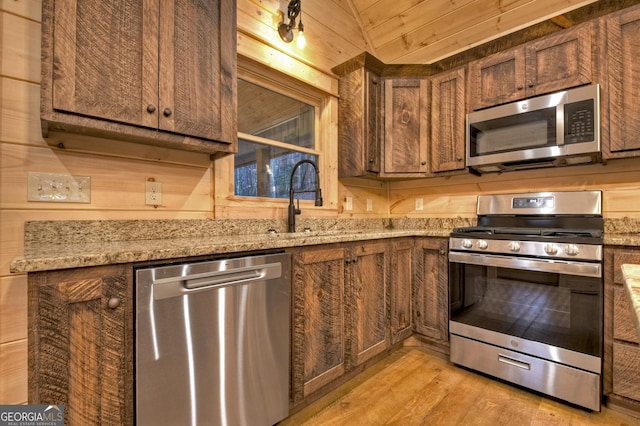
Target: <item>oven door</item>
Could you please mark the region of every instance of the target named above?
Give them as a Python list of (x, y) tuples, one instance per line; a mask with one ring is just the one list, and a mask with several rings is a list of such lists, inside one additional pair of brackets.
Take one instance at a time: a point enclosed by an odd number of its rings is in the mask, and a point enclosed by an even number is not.
[(564, 261), (462, 252), (450, 252), (450, 329), (451, 333), (526, 353), (599, 373), (601, 368), (603, 316), (603, 284), (601, 263)]

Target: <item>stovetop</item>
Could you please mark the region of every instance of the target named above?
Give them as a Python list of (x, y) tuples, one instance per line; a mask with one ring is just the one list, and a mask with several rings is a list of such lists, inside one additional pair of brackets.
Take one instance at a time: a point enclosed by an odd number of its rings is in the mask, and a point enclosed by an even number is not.
[(454, 228), (451, 234), (452, 237), (493, 239), (498, 240), (523, 240), (590, 244), (602, 244), (603, 238), (603, 229), (552, 228), (554, 227), (545, 228), (527, 227), (474, 226), (476, 227), (468, 227)]

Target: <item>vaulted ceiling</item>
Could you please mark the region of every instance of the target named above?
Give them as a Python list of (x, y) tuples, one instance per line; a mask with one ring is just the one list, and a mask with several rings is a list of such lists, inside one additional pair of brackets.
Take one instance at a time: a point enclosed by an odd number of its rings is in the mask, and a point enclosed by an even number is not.
[[(532, 25), (594, 2), (596, 0), (345, 0), (350, 3), (372, 53), (385, 63), (431, 63), (504, 35)], [(302, 3), (309, 3), (314, 0), (307, 0)]]

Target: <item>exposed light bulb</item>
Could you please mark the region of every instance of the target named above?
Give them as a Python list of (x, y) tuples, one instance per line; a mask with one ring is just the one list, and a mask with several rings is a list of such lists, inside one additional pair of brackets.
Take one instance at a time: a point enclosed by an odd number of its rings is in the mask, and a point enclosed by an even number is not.
[(298, 30), (298, 34), (296, 38), (296, 44), (299, 49), (303, 49), (306, 45), (306, 39), (304, 35), (304, 27), (302, 23), (303, 22), (300, 22)]

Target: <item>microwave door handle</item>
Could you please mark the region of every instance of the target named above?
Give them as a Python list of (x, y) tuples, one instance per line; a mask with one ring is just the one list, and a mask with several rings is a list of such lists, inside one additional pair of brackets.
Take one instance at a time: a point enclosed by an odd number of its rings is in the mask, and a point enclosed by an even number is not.
[(556, 106), (556, 142), (557, 146), (564, 146), (565, 144), (564, 135), (565, 137), (565, 118), (564, 103), (562, 102)]

